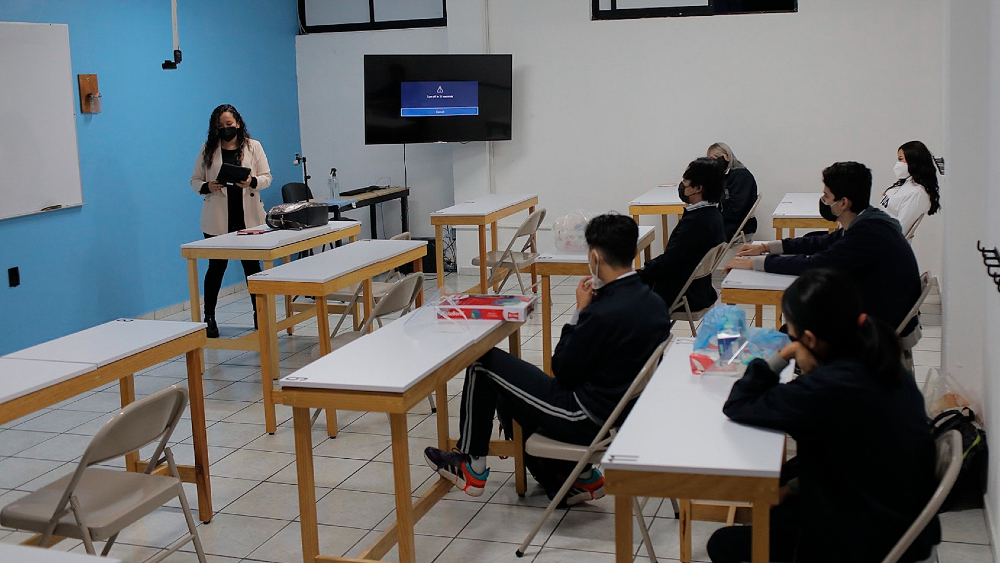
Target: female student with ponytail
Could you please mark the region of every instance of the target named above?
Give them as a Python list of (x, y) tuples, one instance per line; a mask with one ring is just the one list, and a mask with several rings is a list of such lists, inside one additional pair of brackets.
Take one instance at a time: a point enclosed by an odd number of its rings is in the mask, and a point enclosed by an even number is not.
[(907, 232), (921, 214), (932, 215), (940, 210), (940, 196), (937, 176), (938, 168), (932, 155), (926, 146), (920, 141), (910, 141), (900, 146), (897, 152), (897, 161), (894, 167), (894, 173), (898, 180), (884, 192), (880, 205), (888, 214), (899, 221), (903, 232)]
[[(772, 509), (770, 528), (771, 562), (880, 562), (919, 514), (935, 490), (935, 447), (927, 422), (923, 399), (911, 374), (900, 365), (900, 344), (889, 326), (863, 313), (859, 293), (848, 277), (832, 270), (811, 270), (799, 277), (785, 292), (782, 305), (792, 343), (767, 361), (753, 360), (742, 379), (736, 382), (724, 407), (725, 414), (737, 422), (783, 431), (797, 440), (797, 454), (783, 469), (780, 505)], [(713, 563), (750, 561), (751, 526), (721, 528), (709, 539), (708, 550)], [(940, 541), (940, 528), (936, 518), (924, 531), (901, 561), (918, 561), (928, 557), (932, 546)], [(779, 383), (779, 373), (794, 358), (803, 373), (788, 383)]]

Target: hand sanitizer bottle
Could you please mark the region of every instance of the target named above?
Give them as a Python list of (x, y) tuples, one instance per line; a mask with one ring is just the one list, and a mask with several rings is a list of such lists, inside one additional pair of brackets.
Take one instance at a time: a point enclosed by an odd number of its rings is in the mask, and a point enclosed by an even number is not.
[(333, 199), (339, 199), (340, 195), (339, 185), (339, 181), (337, 177), (337, 168), (331, 168), (330, 174), (328, 180), (328, 186), (330, 194)]

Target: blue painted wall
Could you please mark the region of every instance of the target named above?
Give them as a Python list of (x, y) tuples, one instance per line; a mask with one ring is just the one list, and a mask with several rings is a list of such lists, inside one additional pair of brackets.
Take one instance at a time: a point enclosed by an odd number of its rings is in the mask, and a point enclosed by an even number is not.
[[(301, 169), (292, 166), (293, 154), (300, 151), (294, 38), (298, 28), (295, 0), (179, 0), (178, 5), (180, 44), (184, 59), (177, 70), (163, 71), (159, 65), (172, 55), (170, 0), (5, 0), (0, 3), (0, 21), (68, 23), (73, 75), (65, 78), (76, 86), (76, 74), (96, 72), (103, 97), (103, 113), (76, 116), (84, 207), (0, 221), (0, 273), (13, 266), (20, 267), (21, 285), (13, 289), (0, 279), (0, 355), (120, 317), (137, 316), (188, 300), (186, 261), (180, 257), (179, 245), (202, 237), (199, 225), (202, 200), (188, 185), (194, 163), (206, 135), (210, 113), (219, 103), (231, 103), (241, 111), (251, 135), (261, 142), (269, 158), (274, 183), (261, 193), (266, 208), (280, 201), (280, 185), (301, 179)], [(242, 267), (234, 261), (228, 269), (225, 286), (242, 281)], [(199, 265), (202, 277), (207, 264)]]

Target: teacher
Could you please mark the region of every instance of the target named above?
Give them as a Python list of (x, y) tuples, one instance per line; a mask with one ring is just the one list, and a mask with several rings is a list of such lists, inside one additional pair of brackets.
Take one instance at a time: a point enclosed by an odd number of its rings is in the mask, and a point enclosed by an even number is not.
[[(264, 224), (265, 212), (258, 191), (269, 186), (272, 180), (267, 159), (261, 144), (250, 137), (243, 119), (233, 105), (222, 104), (212, 112), (206, 140), (196, 161), (190, 184), (204, 199), (200, 227), (207, 238)], [(217, 338), (219, 334), (215, 313), (218, 296), (228, 261), (223, 259), (211, 259), (204, 279), (204, 315), (208, 338)], [(250, 168), (250, 174), (244, 181), (232, 186), (223, 185), (216, 180), (223, 163)], [(262, 268), (258, 260), (242, 260), (245, 277), (260, 272)], [(256, 306), (254, 302), (254, 324), (256, 329)]]

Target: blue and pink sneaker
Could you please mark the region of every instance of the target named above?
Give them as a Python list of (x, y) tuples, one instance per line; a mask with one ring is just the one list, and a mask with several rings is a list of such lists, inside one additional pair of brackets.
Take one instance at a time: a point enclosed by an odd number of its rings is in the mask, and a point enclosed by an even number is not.
[(481, 496), (484, 491), (486, 480), (489, 474), (489, 468), (481, 474), (475, 472), (470, 465), (471, 456), (457, 451), (448, 452), (434, 447), (429, 447), (424, 450), (424, 458), (429, 467), (468, 495), (475, 497)]

